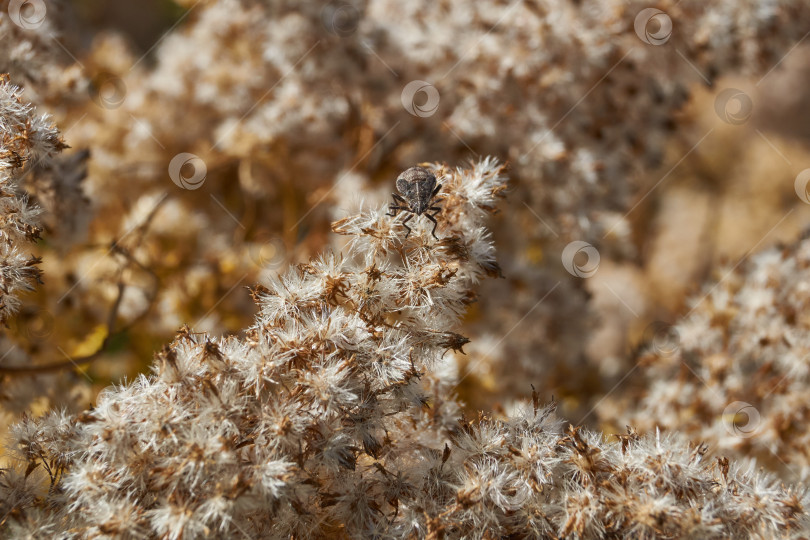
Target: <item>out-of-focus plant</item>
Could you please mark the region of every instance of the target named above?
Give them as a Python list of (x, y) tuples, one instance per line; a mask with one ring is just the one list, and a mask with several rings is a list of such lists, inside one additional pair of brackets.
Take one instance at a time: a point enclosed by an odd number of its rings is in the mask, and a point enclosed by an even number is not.
[(51, 160), (65, 147), (57, 129), (47, 115), (37, 115), (34, 106), (22, 100), (20, 88), (10, 83), (7, 76), (0, 78), (0, 138), (0, 213), (3, 217), (0, 223), (0, 323), (6, 324), (9, 317), (20, 308), (19, 292), (33, 289), (35, 283), (40, 282), (41, 273), (38, 267), (40, 260), (29, 253), (29, 245), (39, 239), (42, 229), (39, 218), (40, 210), (31, 205), (21, 184), (25, 165), (30, 163), (28, 169), (44, 165), (40, 161)]
[[(793, 478), (806, 477), (810, 471), (808, 443), (810, 415), (808, 385), (810, 344), (807, 340), (810, 264), (810, 242), (803, 240), (796, 244), (767, 250), (737, 268), (719, 268), (717, 281), (711, 281), (690, 302), (689, 312), (674, 325), (659, 323), (651, 328), (647, 341), (638, 356), (639, 371), (629, 385), (633, 390), (625, 393), (619, 401), (620, 407), (607, 406), (600, 412), (606, 421), (611, 414), (619, 425), (630, 424), (642, 430), (661, 429), (673, 430), (706, 443), (722, 452), (745, 456), (756, 456), (760, 462)], [(797, 179), (798, 189), (804, 190), (810, 176), (809, 171)]]

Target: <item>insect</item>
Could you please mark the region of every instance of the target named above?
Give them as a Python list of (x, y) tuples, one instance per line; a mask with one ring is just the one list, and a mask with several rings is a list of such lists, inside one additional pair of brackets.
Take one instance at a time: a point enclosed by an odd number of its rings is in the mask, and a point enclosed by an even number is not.
[(435, 224), (431, 234), (438, 240), (435, 231), (438, 224), (435, 217), (442, 209), (432, 202), (443, 185), (437, 183), (436, 177), (428, 170), (422, 167), (416, 166), (408, 169), (401, 173), (396, 180), (396, 187), (400, 194), (392, 193), (394, 201), (389, 208), (388, 216), (396, 216), (399, 211), (406, 211), (412, 214), (403, 220), (402, 225), (407, 229), (406, 238), (410, 235), (412, 230), (406, 223), (415, 215), (424, 215)]

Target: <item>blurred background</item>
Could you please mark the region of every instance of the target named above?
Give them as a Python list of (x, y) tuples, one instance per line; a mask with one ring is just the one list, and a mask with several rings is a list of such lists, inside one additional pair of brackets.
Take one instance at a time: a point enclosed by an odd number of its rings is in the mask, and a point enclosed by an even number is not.
[(35, 374), (3, 373), (3, 430), (25, 411), (86, 408), (102, 388), (148, 372), (153, 356), (185, 323), (195, 331), (238, 335), (252, 323), (256, 308), (247, 290), (265, 277), (341, 245), (329, 223), (365, 206), (387, 205), (397, 173), (417, 163), (439, 161), (456, 167), (489, 155), (507, 162), (512, 187), (492, 226), (504, 278), (481, 284), (479, 297), (457, 330), (473, 340), (456, 358), (461, 380), (457, 393), (469, 411), (494, 411), (536, 390), (544, 400), (557, 399), (563, 419), (614, 433), (625, 429), (621, 419), (645, 394), (647, 383), (638, 356), (652, 343), (680, 346), (672, 328), (705, 288), (768, 247), (796, 242), (810, 222), (810, 198), (797, 187), (797, 177), (810, 166), (807, 86), (810, 79), (809, 9), (800, 2), (672, 2), (598, 1), (304, 2), (231, 0), (111, 2), (48, 2), (45, 19), (36, 21), (36, 2), (3, 2), (1, 69), (43, 113), (52, 114), (68, 146), (58, 170), (32, 170), (26, 189), (45, 210), (46, 231), (34, 250), (43, 260), (44, 284), (22, 298), (22, 307), (2, 339), (6, 365), (35, 366), (61, 361), (66, 368)]

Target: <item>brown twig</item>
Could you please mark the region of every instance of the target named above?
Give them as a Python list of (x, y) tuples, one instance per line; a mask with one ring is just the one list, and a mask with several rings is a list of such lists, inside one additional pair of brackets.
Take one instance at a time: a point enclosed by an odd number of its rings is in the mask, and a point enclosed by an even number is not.
[[(44, 373), (78, 366), (89, 363), (97, 359), (107, 348), (112, 338), (123, 335), (145, 318), (152, 308), (156, 299), (159, 288), (159, 278), (155, 272), (144, 265), (134, 257), (130, 251), (114, 241), (110, 249), (115, 253), (121, 255), (126, 259), (128, 264), (122, 266), (118, 271), (118, 292), (107, 317), (107, 334), (98, 349), (92, 353), (78, 358), (69, 358), (68, 360), (36, 365), (16, 366), (0, 366), (0, 374), (17, 375)], [(118, 330), (115, 329), (119, 311), (127, 285), (121, 278), (124, 271), (130, 264), (135, 265), (151, 276), (154, 282), (153, 290), (148, 296), (149, 301), (147, 306), (140, 314)], [(135, 244), (136, 248), (143, 239), (151, 222), (165, 200), (164, 196), (154, 207), (141, 225), (137, 228), (139, 235)]]

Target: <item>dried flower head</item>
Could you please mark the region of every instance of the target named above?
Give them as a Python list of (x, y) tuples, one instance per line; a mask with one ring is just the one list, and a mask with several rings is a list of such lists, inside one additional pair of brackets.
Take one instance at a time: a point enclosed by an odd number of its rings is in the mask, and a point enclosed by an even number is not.
[(615, 442), (573, 427), (561, 431), (553, 406), (543, 407), (535, 393), (531, 404), (514, 404), (502, 419), (483, 417), (473, 422), (465, 420), (453, 395), (455, 380), (445, 353), (466, 340), (449, 332), (475, 294), (474, 284), (497, 267), (483, 221), (506, 182), (498, 162), (488, 159), (465, 171), (432, 164), (426, 169), (446, 179), (446, 237), (435, 245), (428, 244), (428, 231), (420, 229), (403, 243), (393, 232), (395, 222), (380, 209), (344, 218), (333, 227), (351, 238), (342, 253), (324, 255), (263, 284), (253, 292), (261, 310), (245, 338), (216, 338), (184, 329), (156, 357), (151, 375), (101, 393), (95, 408), (77, 416), (53, 413), (38, 420), (27, 418), (15, 427), (13, 448), (18, 463), (0, 476), (0, 506), (12, 535), (46, 535), (189, 538), (206, 536), (287, 537), (456, 537), (517, 536), (578, 537), (711, 537), (792, 535), (807, 531), (807, 496), (728, 460), (707, 460), (705, 446), (691, 446), (674, 437), (639, 437), (633, 430)]

